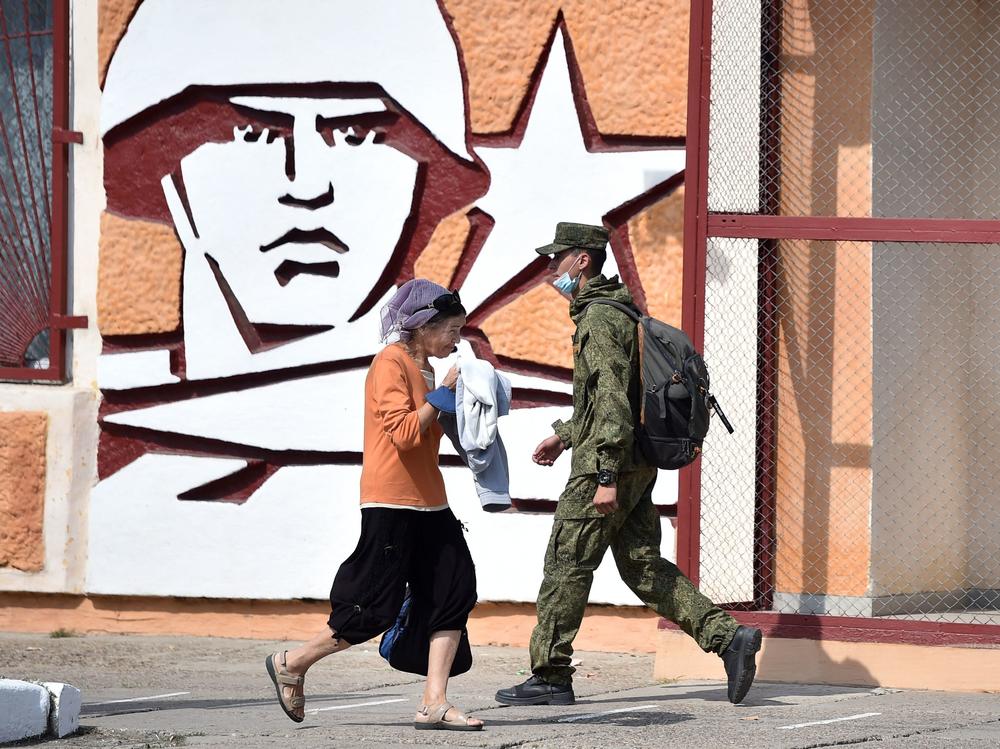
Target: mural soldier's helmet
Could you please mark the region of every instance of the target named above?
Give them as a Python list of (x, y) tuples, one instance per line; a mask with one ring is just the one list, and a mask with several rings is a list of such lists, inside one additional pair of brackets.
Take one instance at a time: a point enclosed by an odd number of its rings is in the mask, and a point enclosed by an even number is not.
[[(227, 263), (222, 250), (238, 253), (234, 217), (244, 211), (267, 220), (257, 204), (219, 210), (215, 198), (221, 191), (209, 191), (213, 219), (228, 221), (227, 236), (213, 243), (221, 269), (253, 322), (334, 325), (363, 317), (393, 285), (411, 276), (414, 262), (443, 218), (471, 204), (486, 191), (489, 177), (481, 162), (469, 150), (465, 83), (457, 42), (436, 0), (285, 0), (275, 3), (240, 0), (143, 0), (113, 55), (106, 77), (101, 112), (101, 131), (105, 146), (105, 183), (110, 213), (156, 221), (171, 221), (178, 211), (168, 208), (160, 182), (204, 143), (230, 143), (238, 133), (243, 106), (275, 96), (308, 115), (283, 132), (288, 154), (284, 169), (289, 180), (296, 179), (287, 166), (300, 158), (317, 175), (325, 164), (300, 147), (296, 135), (313, 122), (327, 130), (352, 106), (391, 110), (391, 125), (368, 131), (363, 140), (390, 146), (419, 165), (397, 180), (389, 172), (353, 167), (353, 185), (336, 185), (338, 211), (348, 211), (351, 195), (366, 204), (353, 212), (355, 241), (332, 226), (348, 245), (367, 249), (337, 259), (346, 273), (337, 287), (335, 312), (321, 319), (311, 317), (312, 303), (289, 285), (275, 290), (273, 273), (268, 288), (254, 282), (238, 257)], [(314, 198), (332, 203), (337, 173), (331, 166), (328, 191)], [(261, 139), (268, 122), (259, 120), (246, 141)], [(243, 246), (262, 245), (275, 237), (244, 237)], [(218, 179), (219, 170), (201, 169), (200, 180)], [(283, 292), (283, 306), (269, 302), (265, 294)], [(308, 102), (343, 103), (312, 110)], [(296, 204), (315, 207), (312, 195)], [(366, 263), (360, 276), (349, 266)], [(289, 314), (279, 319), (266, 316), (284, 310)], [(261, 169), (246, 179), (265, 179)], [(245, 179), (235, 182), (233, 194), (244, 185)], [(277, 180), (283, 169), (266, 173)], [(350, 306), (349, 319), (340, 314)]]
[(258, 84), (376, 84), (451, 153), (466, 161), (472, 161), (466, 142), (467, 117), (464, 84), (457, 45), (438, 4), (433, 0), (407, 0), (404, 13), (398, 0), (322, 0), (288, 0), (268, 5), (271, 14), (263, 20), (253, 4), (239, 0), (143, 0), (115, 52), (107, 73), (101, 116), (101, 135), (193, 87), (234, 87)]

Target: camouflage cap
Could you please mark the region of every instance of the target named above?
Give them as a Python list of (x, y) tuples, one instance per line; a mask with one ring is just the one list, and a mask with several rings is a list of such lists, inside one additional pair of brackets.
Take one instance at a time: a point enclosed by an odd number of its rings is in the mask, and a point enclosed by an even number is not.
[(586, 224), (567, 222), (559, 222), (557, 226), (553, 243), (536, 248), (537, 253), (544, 256), (556, 254), (574, 248), (596, 250), (605, 249), (609, 239), (609, 233), (605, 227)]

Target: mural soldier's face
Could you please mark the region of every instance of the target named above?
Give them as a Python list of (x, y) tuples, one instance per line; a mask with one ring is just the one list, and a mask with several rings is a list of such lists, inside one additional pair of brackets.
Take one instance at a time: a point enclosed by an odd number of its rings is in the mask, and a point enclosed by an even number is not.
[(186, 262), (207, 262), (212, 265), (224, 294), (231, 292), (251, 323), (341, 326), (352, 317), (382, 274), (397, 245), (412, 209), (418, 162), (383, 141), (384, 133), (398, 117), (380, 98), (305, 98), (237, 95), (229, 100), (246, 119), (234, 127), (232, 141), (205, 143), (182, 160), (181, 172), (190, 218), (205, 260), (188, 252)]

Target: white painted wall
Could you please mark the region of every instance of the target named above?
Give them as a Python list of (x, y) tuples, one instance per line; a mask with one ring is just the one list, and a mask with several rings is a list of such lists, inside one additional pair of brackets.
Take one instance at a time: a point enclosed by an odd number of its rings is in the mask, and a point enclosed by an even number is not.
[(709, 177), (708, 206), (710, 211), (756, 213), (758, 209), (760, 112), (760, 53), (761, 5), (743, 0), (716, 0), (713, 4), (712, 31), (712, 46), (711, 101), (718, 106), (709, 120)]
[(72, 382), (65, 385), (30, 385), (0, 384), (0, 411), (44, 411), (49, 417), (44, 522), (45, 565), (43, 571), (34, 574), (0, 567), (0, 590), (26, 590), (44, 592), (82, 592), (86, 573), (88, 496), (96, 475), (97, 415), (99, 395), (96, 382), (96, 359), (102, 342), (96, 328), (96, 291), (99, 217), (104, 205), (102, 149), (97, 129), (100, 101), (97, 77), (97, 0), (76, 0), (72, 4), (71, 128), (84, 132), (84, 144), (69, 146), (70, 161), (69, 224), (70, 290), (69, 314), (89, 316), (89, 329), (69, 332)]
[[(757, 241), (713, 238), (708, 241), (705, 300), (705, 334), (704, 355), (712, 378), (711, 386), (737, 432), (730, 436), (719, 421), (715, 419), (706, 440), (702, 466), (700, 588), (715, 600), (732, 602), (752, 599), (755, 484), (757, 293)], [(711, 211), (757, 213), (759, 200), (760, 54), (761, 4), (736, 0), (716, 0), (713, 7), (711, 100), (714, 106), (709, 117), (709, 144), (708, 204)]]
[[(339, 314), (337, 280), (298, 278), (282, 290), (273, 289), (273, 267), (218, 255), (232, 247), (254, 247), (259, 234), (272, 238), (295, 225), (303, 229), (334, 226), (347, 244), (375, 252), (341, 256), (354, 295), (382, 271), (412, 197), (414, 163), (386, 145), (327, 152), (312, 138), (317, 157), (291, 181), (285, 178), (282, 141), (245, 143), (237, 130), (231, 143), (202, 145), (180, 165), (196, 234), (170, 178), (162, 184), (185, 254), (183, 311), (188, 379), (224, 377), (371, 354), (378, 350), (377, 312), (347, 325)], [(325, 598), (338, 564), (352, 551), (359, 532), (359, 466), (283, 466), (242, 505), (178, 500), (178, 494), (243, 468), (244, 460), (148, 453), (98, 484), (90, 496), (88, 569), (85, 589), (88, 593), (243, 598)], [(523, 267), (535, 245), (549, 241), (556, 220), (601, 221), (604, 213), (666, 180), (683, 166), (683, 149), (592, 154), (583, 147), (561, 34), (549, 61), (522, 148), (480, 149), (491, 168), (492, 183), (480, 206), (498, 222), (461, 292), (470, 310)], [(140, 426), (170, 435), (204, 437), (261, 449), (361, 451), (363, 369), (293, 380), (116, 413), (107, 422)], [(317, 60), (316, 47), (305, 41), (306, 54), (291, 61), (274, 56), (273, 41), (289, 30), (285, 22), (260, 56), (235, 64), (226, 54), (240, 49), (232, 14), (191, 2), (202, 22), (194, 38), (224, 38), (226, 43), (213, 51), (206, 70), (152, 64), (162, 53), (175, 60), (178, 52), (165, 42), (188, 33), (191, 20), (159, 0), (144, 4), (134, 37), (125, 38), (112, 65), (104, 98), (106, 128), (181, 89), (185, 74), (215, 84), (336, 80), (343, 70), (331, 63), (348, 58), (351, 66), (374, 58), (355, 34), (347, 42), (351, 55), (319, 60), (327, 66), (319, 77), (302, 60)], [(444, 469), (451, 504), (469, 528), (469, 541), (478, 571), (480, 600), (534, 601), (541, 577), (542, 559), (552, 520), (548, 514), (487, 515), (480, 509), (469, 470)], [(523, 498), (557, 499), (567, 477), (569, 458), (548, 470), (530, 462), (530, 452), (567, 408), (517, 409), (499, 424), (510, 459), (512, 495)], [(335, 323), (335, 330), (263, 353), (250, 353), (233, 327), (232, 317), (204, 260), (211, 252), (253, 322)], [(311, 211), (308, 227), (273, 205), (274, 199), (307, 177), (322, 186), (327, 174), (336, 176), (338, 200), (376, 195), (393, 210), (371, 213), (382, 204), (360, 202), (351, 210)], [(161, 351), (138, 355), (104, 354), (96, 367), (102, 389), (120, 390), (171, 381)], [(454, 153), (463, 158), (465, 145), (456, 139), (454, 97), (426, 95), (412, 107), (404, 85), (402, 102)], [(392, 7), (392, 28), (414, 38), (441, 40), (441, 22), (424, 3)], [(378, 65), (352, 74), (384, 83), (390, 96), (401, 96), (392, 84), (413, 78), (389, 37)], [(617, 577), (610, 556), (598, 572), (591, 600), (598, 603), (639, 604)], [(441, 92), (454, 92), (455, 49), (442, 41), (420, 75), (440, 78)], [(387, 6), (296, 1), (289, 16), (330, 15), (334, 6), (382, 17)], [(515, 386), (567, 393), (568, 383), (513, 376)], [(676, 475), (664, 474), (653, 499), (660, 504), (676, 501)], [(569, 188), (576, 189), (581, 215), (556, 215)], [(284, 110), (336, 106), (343, 100), (283, 101)], [(325, 45), (336, 41), (346, 27), (320, 24)], [(673, 559), (674, 532), (664, 519), (663, 552)], [(252, 15), (240, 7), (240, 29), (258, 37), (261, 28), (246, 28)], [(316, 281), (302, 296), (294, 292), (298, 282)], [(286, 301), (294, 306), (294, 317), (283, 316)], [(374, 152), (379, 152), (379, 169), (370, 169)], [(85, 214), (96, 223), (101, 206)], [(361, 264), (348, 274), (350, 258)]]
[[(175, 496), (193, 483), (209, 482), (245, 465), (244, 461), (147, 454), (100, 484), (91, 495), (91, 549), (86, 592), (101, 594), (251, 598), (325, 598), (337, 568), (353, 549), (360, 529), (359, 485), (360, 466), (283, 467), (244, 505), (215, 502), (178, 501)], [(480, 507), (468, 469), (443, 468), (452, 511), (467, 525), (469, 545), (477, 566), (479, 598), (483, 601), (533, 601), (541, 580), (542, 562), (552, 522), (550, 514), (486, 514)], [(591, 602), (639, 606), (639, 600), (619, 580), (610, 553), (597, 573)], [(569, 465), (565, 457), (560, 467), (553, 467), (542, 491), (556, 489), (565, 480)], [(672, 559), (676, 538), (669, 520), (662, 519), (662, 552)], [(522, 471), (516, 471), (512, 490), (525, 492), (527, 482)], [(522, 444), (512, 441), (511, 455), (526, 454)]]
[(758, 252), (756, 240), (712, 238), (708, 240), (705, 301), (706, 309), (704, 356), (711, 375), (711, 388), (736, 431), (731, 436), (715, 417), (706, 439), (702, 460), (700, 589), (716, 601), (733, 602), (751, 600), (753, 593), (753, 554), (756, 488), (757, 318), (757, 280)]

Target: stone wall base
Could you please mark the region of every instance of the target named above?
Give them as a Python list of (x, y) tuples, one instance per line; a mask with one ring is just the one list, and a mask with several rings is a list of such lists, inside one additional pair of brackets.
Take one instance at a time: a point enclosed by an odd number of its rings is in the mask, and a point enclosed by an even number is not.
[[(72, 630), (81, 633), (204, 636), (296, 641), (310, 638), (325, 626), (330, 606), (326, 601), (278, 601), (110, 596), (86, 596), (0, 592), (0, 631), (46, 633), (59, 629)], [(590, 606), (575, 645), (577, 649), (611, 652), (655, 652), (658, 616), (643, 607)], [(471, 642), (476, 645), (502, 645), (526, 648), (535, 622), (534, 604), (482, 602), (475, 607), (468, 626)]]
[[(758, 656), (757, 680), (777, 682), (976, 692), (1000, 692), (1000, 647), (961, 647), (800, 639), (765, 637), (763, 647)], [(690, 637), (676, 630), (665, 629), (658, 632), (654, 677), (659, 680), (707, 679), (722, 680), (725, 676), (721, 659), (714, 654), (703, 652)]]

